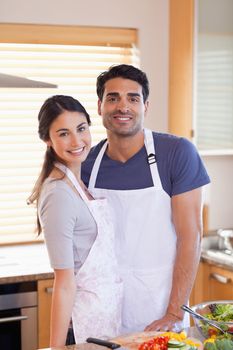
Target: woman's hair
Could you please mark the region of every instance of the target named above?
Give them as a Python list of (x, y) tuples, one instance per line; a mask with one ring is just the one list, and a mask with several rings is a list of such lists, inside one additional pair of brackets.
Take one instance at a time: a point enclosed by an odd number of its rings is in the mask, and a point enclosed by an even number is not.
[[(91, 124), (90, 117), (81, 103), (77, 100), (70, 96), (60, 95), (56, 95), (47, 99), (42, 106), (39, 112), (38, 117), (39, 124), (38, 131), (39, 137), (45, 142), (49, 140), (49, 133), (51, 125), (62, 113), (66, 111), (83, 113), (85, 116), (89, 125)], [(52, 147), (47, 146), (47, 149), (45, 153), (44, 160), (40, 174), (37, 180), (30, 196), (28, 199), (28, 204), (36, 203), (38, 209), (38, 201), (43, 183), (50, 174), (54, 167), (54, 163), (59, 160)], [(38, 236), (42, 230), (37, 211), (37, 226)]]

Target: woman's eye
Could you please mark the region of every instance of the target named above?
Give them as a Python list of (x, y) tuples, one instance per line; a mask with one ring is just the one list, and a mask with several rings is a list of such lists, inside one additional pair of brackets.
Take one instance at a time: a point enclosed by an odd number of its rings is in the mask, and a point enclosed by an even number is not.
[(86, 127), (84, 126), (82, 126), (77, 129), (79, 130), (77, 131), (82, 132), (86, 130)]
[(64, 137), (68, 135), (68, 132), (63, 132), (59, 134), (60, 137)]

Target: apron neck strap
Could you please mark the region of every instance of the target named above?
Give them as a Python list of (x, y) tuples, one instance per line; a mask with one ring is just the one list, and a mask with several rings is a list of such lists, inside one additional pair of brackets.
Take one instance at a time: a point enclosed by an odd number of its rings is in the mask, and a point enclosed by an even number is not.
[(84, 202), (88, 203), (89, 201), (81, 186), (77, 180), (73, 172), (67, 167), (63, 164), (58, 162), (57, 161), (54, 165), (65, 174), (74, 186), (80, 195)]
[(92, 169), (89, 181), (89, 185), (88, 187), (91, 192), (94, 189), (98, 172), (99, 170), (101, 161), (105, 152), (107, 148), (108, 143), (106, 139), (94, 163), (94, 165)]
[[(152, 131), (148, 129), (144, 129), (144, 141), (146, 149), (147, 155), (147, 159), (150, 166), (151, 174), (153, 181), (154, 186), (157, 188), (162, 186), (158, 172), (157, 164), (154, 145), (153, 135)], [(94, 190), (96, 182), (97, 176), (100, 166), (101, 161), (106, 150), (108, 144), (107, 140), (106, 140), (101, 149), (94, 163), (90, 177), (89, 182), (89, 186), (88, 186), (90, 191)]]

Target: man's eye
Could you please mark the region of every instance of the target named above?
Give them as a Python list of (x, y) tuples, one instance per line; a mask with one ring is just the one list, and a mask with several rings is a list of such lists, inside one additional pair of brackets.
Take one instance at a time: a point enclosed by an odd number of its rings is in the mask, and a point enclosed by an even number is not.
[(138, 99), (134, 97), (131, 97), (130, 101), (133, 102), (138, 102)]
[(118, 99), (115, 97), (111, 97), (107, 99), (109, 100), (107, 101), (112, 102), (114, 102)]

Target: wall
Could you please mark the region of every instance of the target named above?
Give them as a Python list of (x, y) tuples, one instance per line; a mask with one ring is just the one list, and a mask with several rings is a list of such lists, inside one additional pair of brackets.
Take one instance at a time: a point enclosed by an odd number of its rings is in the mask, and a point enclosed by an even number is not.
[[(106, 26), (136, 28), (139, 30), (139, 46), (141, 53), (141, 68), (146, 71), (150, 80), (151, 89), (150, 98), (150, 112), (146, 121), (147, 126), (159, 131), (167, 131), (168, 125), (168, 50), (169, 40), (168, 36), (169, 14), (169, 0), (144, 0), (143, 2), (132, 0), (119, 0), (114, 3), (104, 0), (58, 0), (22, 0), (19, 2), (16, 0), (1, 0), (0, 5), (0, 22), (9, 23), (61, 24), (68, 25), (81, 25)], [(210, 228), (214, 229), (222, 227), (233, 227), (233, 215), (232, 184), (231, 184), (233, 164), (233, 157), (205, 157), (204, 160), (212, 180), (209, 197), (210, 205)], [(216, 5), (220, 0), (215, 0)]]

